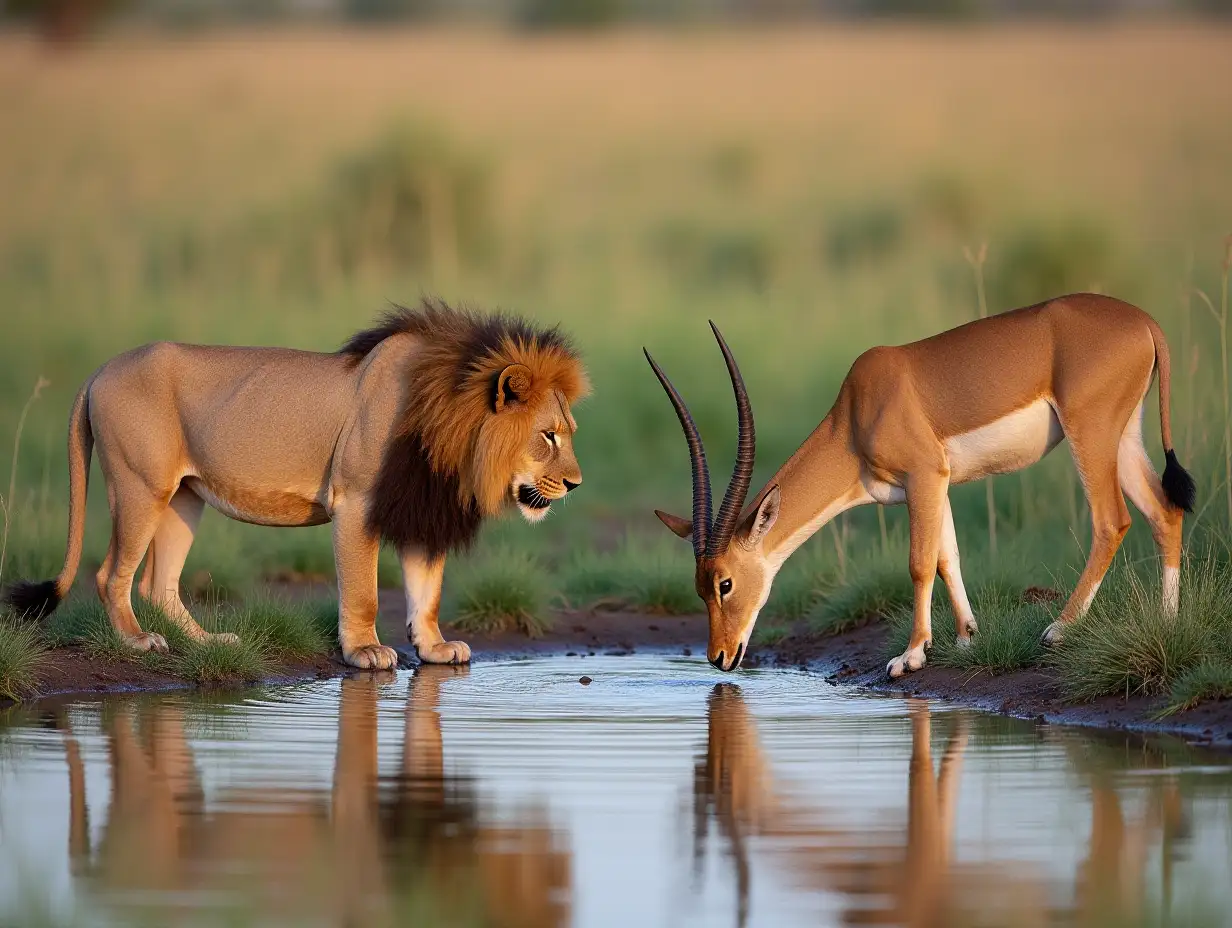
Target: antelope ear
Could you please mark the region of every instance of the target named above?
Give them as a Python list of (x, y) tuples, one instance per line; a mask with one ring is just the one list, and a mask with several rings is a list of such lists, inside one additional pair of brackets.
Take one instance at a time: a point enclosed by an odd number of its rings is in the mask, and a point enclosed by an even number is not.
[(667, 528), (682, 539), (688, 539), (692, 533), (692, 521), (655, 509), (655, 514)]
[(749, 520), (745, 535), (741, 543), (748, 548), (756, 548), (763, 540), (775, 523), (779, 515), (781, 502), (781, 495), (779, 487), (775, 485), (766, 494)]
[(522, 364), (512, 364), (503, 369), (497, 377), (494, 389), (493, 406), (495, 412), (499, 412), (506, 408), (523, 404), (527, 401), (531, 390), (532, 378), (530, 369)]

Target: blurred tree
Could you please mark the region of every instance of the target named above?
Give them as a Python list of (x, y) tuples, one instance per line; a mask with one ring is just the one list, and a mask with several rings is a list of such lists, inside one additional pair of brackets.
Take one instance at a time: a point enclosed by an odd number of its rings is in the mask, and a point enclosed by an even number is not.
[(5, 9), (6, 13), (19, 19), (28, 19), (35, 22), (44, 38), (51, 44), (64, 47), (77, 43), (89, 34), (103, 18), (126, 5), (127, 0), (8, 0)]
[(522, 27), (532, 29), (587, 29), (600, 28), (611, 25), (623, 19), (630, 12), (622, 0), (521, 0), (517, 13), (517, 21)]
[(439, 12), (437, 0), (342, 0), (341, 11), (346, 18), (359, 21), (384, 21), (425, 19)]

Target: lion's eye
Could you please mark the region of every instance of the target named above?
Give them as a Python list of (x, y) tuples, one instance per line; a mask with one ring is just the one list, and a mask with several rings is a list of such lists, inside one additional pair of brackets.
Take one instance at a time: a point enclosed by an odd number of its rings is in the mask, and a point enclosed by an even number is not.
[(721, 581), (719, 587), (720, 596), (726, 596), (732, 591), (732, 580), (729, 578)]

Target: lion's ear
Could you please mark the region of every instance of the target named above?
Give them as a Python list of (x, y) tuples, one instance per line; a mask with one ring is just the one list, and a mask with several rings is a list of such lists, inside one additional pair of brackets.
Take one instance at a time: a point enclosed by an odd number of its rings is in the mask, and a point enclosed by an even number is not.
[(503, 369), (496, 379), (493, 400), (494, 411), (499, 412), (508, 407), (524, 404), (528, 400), (532, 385), (532, 375), (530, 369), (522, 364), (512, 364)]

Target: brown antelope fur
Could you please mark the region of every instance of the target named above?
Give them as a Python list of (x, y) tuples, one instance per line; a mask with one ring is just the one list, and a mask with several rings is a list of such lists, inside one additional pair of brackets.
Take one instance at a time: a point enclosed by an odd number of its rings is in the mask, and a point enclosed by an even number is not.
[(254, 922), (303, 918), (314, 924), (390, 926), (408, 923), (405, 899), (444, 900), (485, 924), (514, 928), (567, 925), (570, 921), (571, 853), (540, 807), (520, 807), (514, 822), (486, 823), (469, 778), (452, 775), (446, 765), (439, 708), (441, 688), (470, 668), (421, 665), (410, 679), (403, 723), (401, 759), (394, 770), (382, 773), (378, 764), (378, 723), (382, 690), (388, 693), (393, 672), (360, 674), (341, 681), (336, 756), (330, 786), (295, 790), (225, 786), (207, 801), (181, 706), (126, 703), (102, 716), (111, 802), (94, 842), (87, 810), (85, 765), (67, 709), (59, 709), (53, 718), (64, 739), (69, 777), (69, 856), (80, 893), (94, 891), (116, 906), (149, 904), (150, 893), (245, 900)]
[[(740, 515), (752, 473), (754, 449), (753, 415), (735, 360), (715, 328), (736, 393), (741, 432), (736, 467), (721, 509), (710, 525), (710, 487), (700, 436), (679, 394), (651, 360), (681, 420), (693, 461), (694, 505), (692, 520), (656, 512), (675, 534), (694, 540), (697, 591), (710, 613), (708, 660), (726, 672), (739, 665), (779, 567), (803, 542), (841, 512), (866, 503), (907, 504), (910, 526), (909, 568), (914, 587), (914, 619), (908, 649), (886, 667), (892, 678), (921, 668), (931, 641), (931, 600), (935, 575), (940, 574), (954, 604), (959, 644), (968, 644), (977, 627), (963, 583), (948, 490), (950, 485), (1015, 471), (1040, 459), (1067, 437), (1091, 512), (1093, 531), (1089, 560), (1059, 618), (1044, 633), (1048, 644), (1059, 640), (1065, 627), (1086, 611), (1131, 522), (1123, 492), (1147, 518), (1162, 556), (1164, 609), (1174, 615), (1178, 607), (1182, 512), (1192, 510), (1194, 484), (1174, 455), (1170, 417), (1170, 358), (1164, 335), (1150, 315), (1131, 305), (1102, 295), (1076, 294), (979, 320), (909, 345), (871, 348), (854, 362), (829, 413)], [(1159, 410), (1167, 464), (1161, 481), (1141, 444), (1143, 405), (1155, 371), (1159, 373)]]
[(142, 631), (133, 612), (130, 587), (144, 555), (146, 565), (139, 590), (196, 639), (208, 638), (181, 600), (178, 580), (206, 503), (234, 519), (273, 527), (332, 523), (340, 602), (339, 637), (344, 659), (359, 669), (392, 669), (398, 654), (377, 639), (377, 558), (382, 541), (397, 548), (405, 577), (408, 637), (425, 663), (460, 663), (471, 659), (468, 645), (442, 639), (437, 617), (445, 555), (470, 545), (483, 519), (513, 505), (532, 523), (582, 480), (571, 442), (577, 426), (569, 407), (588, 391), (586, 376), (576, 352), (558, 329), (537, 329), (514, 316), (477, 314), (427, 300), (416, 309), (394, 308), (377, 327), (356, 334), (339, 352), (326, 354), (279, 348), (212, 347), (167, 343), (147, 345), (114, 358), (92, 375), (77, 396), (69, 425), (70, 521), (66, 563), (55, 580), (16, 584), (5, 596), (18, 615), (41, 618), (57, 606), (70, 589), (81, 558), (90, 457), (95, 443), (107, 487), (113, 537), (96, 583), (111, 622), (129, 645), (140, 650), (166, 650), (163, 636)]

